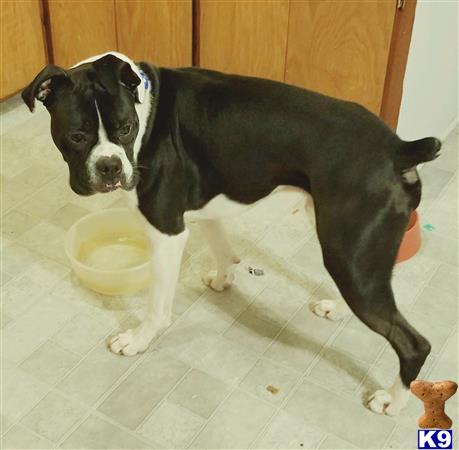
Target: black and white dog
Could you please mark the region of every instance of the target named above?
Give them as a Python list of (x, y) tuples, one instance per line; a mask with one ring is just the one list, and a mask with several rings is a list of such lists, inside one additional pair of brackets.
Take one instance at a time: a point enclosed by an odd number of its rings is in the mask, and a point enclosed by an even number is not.
[[(200, 219), (216, 261), (216, 270), (203, 278), (207, 285), (219, 291), (229, 287), (233, 279), (233, 267), (239, 261), (226, 239), (219, 219), (243, 210), (280, 187), (292, 186), (304, 191), (308, 206), (315, 215), (324, 264), (353, 313), (370, 328), (387, 339), (400, 359), (400, 374), (390, 389), (376, 391), (370, 398), (368, 406), (377, 413), (396, 414), (406, 404), (410, 382), (416, 378), (430, 350), (430, 343), (411, 326), (397, 309), (391, 286), (391, 274), (399, 246), (411, 213), (420, 204), (421, 186), (415, 165), (434, 159), (442, 144), (433, 137), (405, 143), (380, 120), (361, 106), (274, 81), (226, 74), (194, 68), (176, 69), (157, 68), (144, 62), (135, 63), (120, 53), (108, 53), (84, 61), (67, 71), (51, 64), (44, 68), (21, 95), (31, 111), (36, 99), (42, 101), (51, 115), (51, 134), (69, 167), (71, 188), (78, 194), (89, 195), (121, 188), (126, 191), (134, 208), (138, 208), (144, 216), (153, 251), (151, 262), (153, 275), (148, 313), (142, 325), (113, 337), (109, 346), (114, 353), (133, 355), (145, 350), (160, 328), (170, 324), (172, 303), (183, 251), (188, 235), (184, 217)], [(327, 315), (334, 306), (326, 301), (315, 306), (318, 314)]]

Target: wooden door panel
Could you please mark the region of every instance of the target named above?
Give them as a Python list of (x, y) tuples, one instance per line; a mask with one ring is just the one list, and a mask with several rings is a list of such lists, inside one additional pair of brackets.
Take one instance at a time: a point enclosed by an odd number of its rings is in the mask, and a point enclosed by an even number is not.
[(340, 1), (316, 0), (302, 1), (292, 0), (290, 5), (289, 26), (286, 67), (286, 82), (321, 92), (328, 95), (358, 102), (364, 105), (376, 114), (380, 112), (393, 25), (396, 1), (353, 0)]
[(67, 68), (88, 57), (109, 51), (117, 50), (115, 15), (115, 9), (114, 0), (80, 0), (76, 1), (62, 0), (49, 0), (49, 6), (50, 26), (54, 63), (63, 67)]
[(402, 11), (397, 11), (394, 21), (391, 40), (391, 46), (388, 59), (388, 64), (380, 113), (380, 117), (393, 129), (396, 130), (398, 121), (403, 91), (403, 85), (414, 22), (416, 6), (416, 0), (406, 0)]
[(288, 0), (282, 1), (252, 0), (230, 0), (226, 1), (200, 0), (200, 39), (199, 58), (201, 67), (213, 69), (231, 73), (263, 77), (278, 80), (283, 80), (286, 48), (289, 4)]
[(134, 60), (144, 60), (160, 66), (190, 66), (192, 62), (192, 0), (171, 0), (148, 1), (116, 0), (116, 10), (119, 51), (126, 54)]
[(2, 54), (1, 65), (0, 98), (2, 99), (25, 87), (46, 64), (46, 59), (41, 17), (40, 5), (38, 0), (28, 0), (18, 1), (1, 1), (1, 50)]

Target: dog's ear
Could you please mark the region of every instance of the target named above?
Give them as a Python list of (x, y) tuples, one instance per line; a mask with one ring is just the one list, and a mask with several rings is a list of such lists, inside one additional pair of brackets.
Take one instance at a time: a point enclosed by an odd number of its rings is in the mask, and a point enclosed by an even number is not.
[(93, 66), (95, 70), (98, 81), (110, 95), (117, 95), (120, 85), (123, 86), (133, 93), (136, 102), (140, 102), (139, 98), (138, 87), (140, 85), (141, 81), (140, 77), (136, 74), (129, 63), (119, 58), (112, 54), (109, 54), (93, 62)]
[(62, 87), (67, 86), (71, 86), (72, 82), (65, 70), (57, 66), (51, 64), (46, 66), (22, 92), (22, 97), (24, 101), (32, 113), (35, 105), (35, 98), (42, 102), (47, 108), (56, 97), (57, 91)]

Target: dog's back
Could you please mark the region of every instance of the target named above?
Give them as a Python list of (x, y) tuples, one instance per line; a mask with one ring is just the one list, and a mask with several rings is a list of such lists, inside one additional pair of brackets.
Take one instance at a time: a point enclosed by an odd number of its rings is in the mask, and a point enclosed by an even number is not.
[(345, 194), (348, 186), (353, 190), (361, 183), (363, 190), (370, 178), (386, 179), (390, 182), (418, 183), (418, 176), (410, 176), (417, 164), (434, 158), (440, 147), (440, 142), (432, 137), (406, 144), (381, 120), (363, 107), (355, 103), (336, 99), (314, 92), (274, 81), (193, 68), (180, 69), (160, 69), (160, 98), (158, 115), (173, 122), (178, 117), (182, 149), (195, 164), (206, 174), (205, 181), (212, 184), (210, 192), (223, 193), (240, 202), (250, 203), (272, 191), (277, 185), (293, 185), (309, 191), (314, 190), (316, 196), (326, 195), (331, 185)]

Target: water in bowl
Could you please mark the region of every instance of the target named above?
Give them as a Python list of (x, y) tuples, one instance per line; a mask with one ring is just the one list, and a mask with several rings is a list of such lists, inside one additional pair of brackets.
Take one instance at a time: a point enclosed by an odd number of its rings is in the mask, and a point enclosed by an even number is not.
[(140, 265), (148, 261), (149, 255), (149, 247), (147, 239), (141, 236), (127, 236), (121, 237), (118, 235), (98, 235), (97, 237), (83, 242), (78, 255), (78, 259), (84, 264), (95, 269), (100, 270), (109, 271), (126, 269)]

